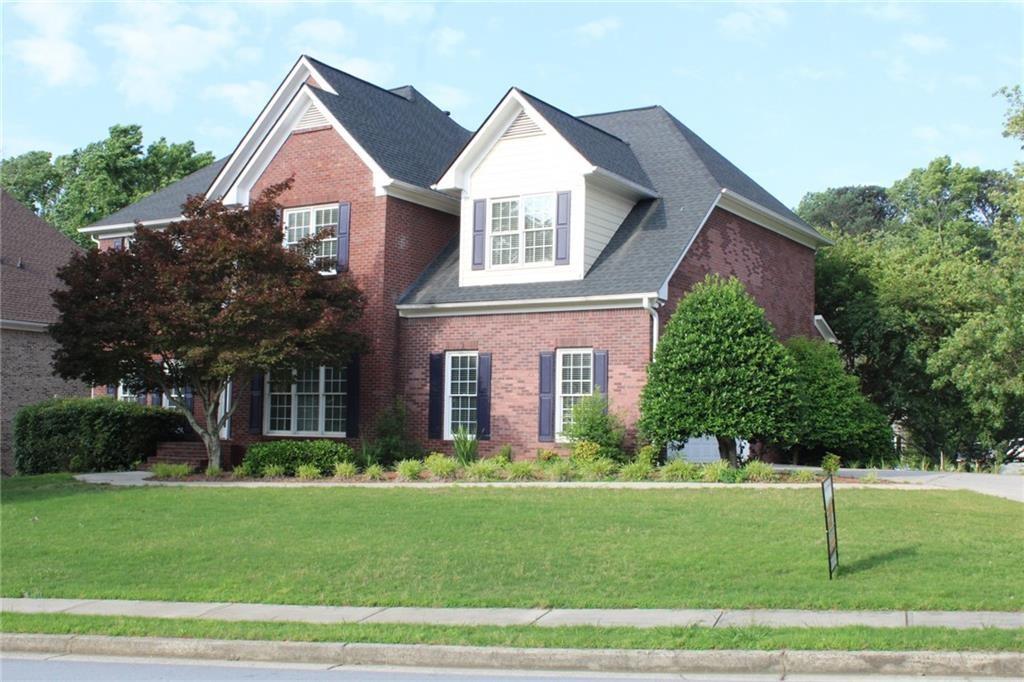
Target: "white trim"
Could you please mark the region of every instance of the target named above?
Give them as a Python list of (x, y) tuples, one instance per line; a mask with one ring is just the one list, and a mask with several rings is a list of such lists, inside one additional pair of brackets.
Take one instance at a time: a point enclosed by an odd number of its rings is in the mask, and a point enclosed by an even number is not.
[[(226, 412), (230, 409), (230, 405), (232, 400), (233, 384), (230, 379), (226, 385), (220, 396), (218, 407), (217, 419), (219, 420), (223, 418)], [(229, 418), (225, 423), (218, 433), (221, 440), (230, 440), (231, 436), (231, 421)]]
[(776, 232), (796, 242), (815, 250), (820, 246), (832, 244), (830, 240), (810, 230), (803, 225), (733, 191), (723, 188), (720, 194), (719, 205), (724, 209), (749, 220), (765, 228)]
[(479, 351), (445, 351), (444, 389), (443, 404), (444, 415), (443, 426), (443, 440), (449, 441), (454, 440), (454, 435), (451, 429), (451, 414), (452, 410), (451, 403), (451, 359), (454, 357), (472, 357), (476, 359), (476, 368), (477, 376), (476, 380), (477, 388), (477, 392), (475, 396), (478, 400), (479, 394)]
[[(320, 204), (290, 207), (282, 209), (281, 217), (282, 231), (282, 246), (287, 249), (291, 243), (287, 241), (288, 233), (288, 215), (302, 213), (309, 213), (309, 222), (308, 227), (311, 233), (315, 235), (315, 212), (319, 210), (334, 210), (338, 212), (338, 220), (335, 224), (335, 235), (326, 239), (335, 239), (336, 251), (334, 257), (334, 266), (326, 270), (318, 270), (321, 275), (337, 275), (338, 241), (338, 228), (340, 224), (340, 210), (339, 203)], [(315, 255), (312, 260), (314, 265), (317, 257)]]
[[(288, 430), (270, 430), (271, 388), (270, 371), (264, 374), (264, 383), (263, 435), (274, 436), (295, 436), (310, 437), (347, 438), (348, 408), (349, 404), (348, 397), (349, 386), (348, 382), (347, 367), (345, 367), (346, 376), (345, 393), (346, 398), (345, 409), (346, 431), (336, 432), (321, 430), (312, 431)], [(317, 367), (319, 372), (318, 395), (318, 427), (325, 423), (326, 404), (324, 388), (325, 382), (325, 366), (321, 365)], [(295, 425), (297, 421), (297, 385), (295, 379), (296, 370), (292, 370), (290, 417), (291, 424)]]
[(0, 319), (0, 329), (15, 331), (22, 331), (40, 333), (44, 333), (48, 331), (50, 323), (37, 322), (33, 321), (12, 320)]
[(840, 341), (823, 316), (819, 314), (815, 314), (813, 317), (813, 324), (820, 335), (828, 342), (834, 344), (840, 344)]
[(563, 434), (564, 429), (563, 414), (563, 400), (566, 396), (562, 390), (562, 379), (563, 359), (566, 354), (581, 354), (588, 353), (590, 357), (590, 377), (589, 381), (591, 390), (589, 394), (571, 394), (571, 397), (583, 397), (587, 395), (593, 395), (594, 387), (594, 378), (595, 364), (593, 347), (575, 347), (571, 348), (556, 348), (555, 385), (555, 442), (564, 443), (569, 441)]
[(434, 304), (403, 304), (397, 305), (400, 317), (407, 318), (526, 313), (579, 311), (586, 310), (643, 308), (644, 299), (658, 296), (657, 291), (648, 293), (539, 299), (519, 299), (500, 301), (482, 301)]
[[(556, 265), (557, 211), (558, 191), (548, 191), (486, 198), (485, 235), (485, 270), (492, 271), (535, 269), (545, 271)], [(551, 232), (551, 259), (547, 261), (526, 262), (526, 199), (537, 197), (546, 197), (551, 199), (551, 227), (542, 229)], [(516, 202), (517, 217), (514, 229), (510, 231), (493, 233), (493, 204), (505, 202)], [(493, 238), (505, 236), (518, 236), (517, 263), (493, 264)], [(534, 232), (542, 231), (535, 228)]]
[(605, 181), (611, 181), (611, 184), (616, 184), (631, 190), (630, 195), (642, 198), (659, 198), (661, 195), (651, 189), (613, 172), (597, 166), (593, 166), (586, 174)]
[(444, 212), (456, 216), (460, 215), (460, 199), (431, 189), (425, 188), (399, 180), (392, 179), (382, 188), (385, 195)]
[[(79, 233), (108, 238), (118, 236), (128, 236), (135, 233), (136, 222), (124, 222), (115, 224), (80, 228), (77, 230)], [(138, 222), (145, 227), (164, 227), (175, 221), (181, 220), (185, 217), (181, 215), (171, 218), (152, 219)]]

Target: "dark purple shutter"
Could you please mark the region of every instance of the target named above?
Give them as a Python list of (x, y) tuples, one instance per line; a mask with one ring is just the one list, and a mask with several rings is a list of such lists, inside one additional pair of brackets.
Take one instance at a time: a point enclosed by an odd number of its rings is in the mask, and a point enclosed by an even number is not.
[(608, 396), (608, 351), (594, 351), (594, 393), (599, 394), (607, 401)]
[(136, 401), (138, 404), (145, 405), (147, 404), (147, 395), (144, 391), (136, 395)]
[(108, 384), (106, 387), (106, 393), (108, 396), (112, 396), (116, 397), (117, 393), (117, 385), (112, 385)]
[(351, 208), (350, 204), (346, 202), (341, 202), (338, 208), (337, 243), (337, 269), (338, 273), (347, 271), (349, 267), (350, 222), (351, 214)]
[(555, 241), (555, 261), (556, 265), (568, 264), (570, 260), (570, 192), (558, 192), (557, 198)]
[(539, 362), (539, 402), (538, 425), (538, 440), (542, 442), (554, 442), (555, 392), (555, 352), (541, 352)]
[(187, 409), (189, 413), (194, 413), (194, 400), (193, 391), (191, 386), (185, 386), (183, 393), (184, 393), (184, 399)]
[(490, 440), (491, 436), (491, 385), (492, 357), (491, 353), (478, 353), (477, 382), (477, 440)]
[(151, 394), (151, 399), (150, 403), (152, 406), (163, 407), (163, 399), (162, 389), (156, 388)]
[(476, 270), (484, 268), (485, 262), (485, 239), (486, 217), (486, 199), (474, 200), (473, 212), (472, 255), (472, 269)]
[(444, 353), (431, 353), (429, 359), (429, 395), (428, 418), (428, 439), (443, 439), (444, 379), (445, 357)]
[(347, 393), (346, 416), (346, 438), (359, 438), (360, 408), (360, 363), (358, 354), (353, 356), (346, 370), (346, 389)]
[(275, 212), (277, 224), (279, 228), (282, 240), (284, 242), (285, 234), (285, 227), (283, 219), (283, 209), (277, 208)]
[(252, 377), (250, 385), (249, 433), (258, 434), (262, 433), (263, 413), (264, 387), (264, 374), (258, 374)]

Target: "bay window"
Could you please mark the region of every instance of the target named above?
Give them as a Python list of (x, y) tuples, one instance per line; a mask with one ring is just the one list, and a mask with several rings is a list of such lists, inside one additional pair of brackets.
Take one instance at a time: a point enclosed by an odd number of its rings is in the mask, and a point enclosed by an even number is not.
[(491, 199), (488, 224), (490, 264), (496, 267), (524, 265), (539, 265), (552, 264), (554, 260), (555, 224), (555, 193)]
[(265, 402), (265, 433), (272, 435), (327, 435), (342, 437), (346, 436), (347, 400), (347, 385), (346, 368), (329, 366), (306, 366), (295, 369), (279, 369), (271, 371), (267, 376), (267, 390), (268, 398)]
[(286, 209), (283, 216), (285, 228), (284, 242), (286, 247), (294, 248), (304, 240), (325, 231), (329, 231), (327, 235), (318, 240), (312, 258), (322, 274), (335, 274), (337, 269), (338, 246), (337, 237), (339, 214), (338, 204), (333, 205)]

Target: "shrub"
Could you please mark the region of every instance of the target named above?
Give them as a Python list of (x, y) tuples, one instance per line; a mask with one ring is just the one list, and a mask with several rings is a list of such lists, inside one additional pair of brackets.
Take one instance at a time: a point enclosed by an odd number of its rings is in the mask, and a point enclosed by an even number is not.
[(552, 461), (545, 467), (544, 472), (546, 479), (554, 481), (572, 481), (576, 476), (576, 469), (573, 462), (569, 459), (558, 458)]
[(554, 461), (560, 459), (560, 455), (552, 449), (538, 449), (536, 458), (538, 462), (544, 463)]
[(364, 469), (364, 474), (368, 481), (380, 481), (386, 479), (386, 474), (382, 465), (374, 463), (376, 464), (371, 464)]
[(514, 452), (512, 446), (509, 444), (504, 444), (499, 450), (495, 458), (497, 460), (507, 464), (513, 461), (514, 457)]
[(412, 481), (419, 480), (424, 470), (423, 462), (416, 459), (406, 459), (399, 461), (395, 466), (395, 470), (401, 480)]
[(182, 479), (192, 473), (191, 467), (186, 464), (174, 464), (159, 462), (152, 465), (151, 471), (155, 477), (160, 478)]
[(719, 474), (718, 482), (723, 483), (744, 483), (747, 479), (747, 473), (745, 469), (740, 469), (732, 467), (727, 467), (720, 471)]
[(646, 444), (638, 449), (635, 455), (635, 461), (643, 461), (653, 466), (660, 460), (661, 450), (659, 447), (652, 444)]
[(335, 464), (333, 473), (335, 478), (344, 479), (351, 479), (356, 477), (358, 473), (358, 467), (354, 462), (344, 461), (337, 461)]
[(316, 465), (310, 464), (301, 464), (296, 469), (296, 477), (302, 480), (313, 480), (321, 478), (322, 476), (320, 469)]
[(841, 459), (837, 454), (829, 453), (822, 459), (822, 470), (827, 475), (833, 475), (837, 473), (841, 465)]
[(282, 465), (276, 464), (268, 464), (261, 469), (264, 478), (280, 478), (286, 476), (286, 470)]
[(380, 464), (381, 460), (378, 448), (367, 439), (362, 439), (360, 450), (357, 460), (359, 464), (364, 470), (373, 465)]
[(407, 437), (407, 413), (404, 405), (399, 399), (394, 404), (379, 413), (374, 429), (375, 441), (373, 445), (375, 452), (375, 463), (380, 463), (386, 466), (394, 462), (405, 459), (418, 458), (422, 452), (419, 445)]
[(627, 464), (623, 465), (619, 472), (619, 478), (626, 481), (644, 481), (649, 479), (654, 471), (653, 467), (650, 463), (643, 461), (634, 461)]
[(500, 463), (493, 459), (484, 459), (473, 462), (464, 468), (464, 475), (466, 479), (473, 481), (493, 481), (500, 480), (503, 476), (504, 471)]
[(771, 482), (777, 480), (778, 477), (776, 472), (770, 464), (759, 460), (751, 460), (745, 465), (744, 470), (747, 480), (755, 482)]
[(620, 461), (624, 460), (623, 443), (625, 436), (625, 427), (621, 418), (608, 410), (608, 401), (598, 393), (578, 400), (572, 411), (572, 421), (562, 434), (574, 445), (584, 441), (595, 443), (600, 447), (600, 456)]
[(532, 462), (525, 460), (511, 462), (507, 467), (507, 476), (509, 480), (516, 481), (526, 481), (533, 480), (534, 476), (534, 467)]
[(662, 480), (679, 482), (688, 481), (697, 481), (700, 477), (700, 468), (697, 464), (681, 459), (674, 459), (662, 466), (659, 472), (659, 476)]
[(355, 454), (351, 447), (343, 442), (322, 439), (320, 440), (279, 440), (254, 443), (248, 447), (243, 462), (249, 462), (253, 470), (262, 471), (269, 465), (276, 465), (281, 467), (286, 475), (295, 475), (300, 465), (314, 465), (322, 475), (332, 473), (337, 461), (355, 462)]
[(577, 462), (577, 468), (581, 478), (584, 480), (605, 480), (611, 478), (617, 471), (618, 465), (615, 461), (605, 457), (598, 457), (590, 460)]
[(24, 474), (38, 474), (64, 471), (87, 472), (127, 469), (135, 462), (155, 454), (157, 442), (168, 440), (178, 440), (191, 431), (182, 414), (174, 410), (143, 406), (134, 402), (87, 398), (66, 398), (50, 400), (24, 407), (15, 415), (13, 429), (13, 450), (17, 470)]
[(868, 473), (861, 479), (863, 483), (871, 484), (878, 483), (880, 479), (877, 472), (872, 471)]
[(790, 481), (797, 483), (814, 483), (818, 480), (817, 476), (813, 471), (805, 469), (799, 469), (790, 473)]
[(571, 456), (575, 463), (580, 463), (592, 461), (602, 456), (602, 449), (600, 444), (591, 441), (583, 440), (573, 444), (572, 452)]
[(461, 428), (453, 434), (453, 450), (456, 458), (461, 465), (465, 466), (478, 459), (478, 440), (464, 428)]
[(233, 468), (232, 475), (235, 478), (248, 478), (256, 476), (258, 472), (252, 468), (251, 463), (243, 461), (243, 462)]
[(722, 477), (727, 476), (726, 472), (730, 468), (728, 462), (724, 460), (717, 460), (706, 464), (701, 469), (701, 481), (706, 483), (721, 482)]
[(216, 478), (220, 477), (222, 474), (222, 470), (220, 467), (211, 465), (206, 468), (205, 474), (207, 477)]
[(434, 478), (445, 480), (449, 480), (454, 478), (458, 470), (459, 466), (456, 460), (441, 453), (434, 452), (427, 456), (424, 462), (425, 467)]

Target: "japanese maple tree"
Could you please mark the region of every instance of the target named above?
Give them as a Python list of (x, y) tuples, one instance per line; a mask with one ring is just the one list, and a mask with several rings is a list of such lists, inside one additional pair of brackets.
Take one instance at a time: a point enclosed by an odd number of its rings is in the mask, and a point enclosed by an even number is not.
[[(137, 225), (134, 240), (127, 249), (78, 253), (58, 274), (67, 287), (52, 294), (60, 317), (50, 332), (60, 345), (54, 354), (55, 373), (99, 385), (122, 382), (133, 391), (162, 391), (175, 407), (181, 408), (206, 447), (211, 467), (221, 466), (219, 431), (232, 418), (234, 403), (219, 416), (221, 396), (231, 378), (247, 377), (278, 367), (295, 367), (305, 364), (342, 364), (366, 346), (365, 338), (353, 328), (364, 307), (364, 297), (348, 275), (323, 276), (311, 258), (317, 234), (295, 249), (283, 248), (278, 196), (290, 186), (290, 180), (269, 188), (247, 207), (235, 207), (194, 196), (183, 206), (183, 218), (160, 231)], [(187, 408), (182, 389), (187, 386), (202, 403), (202, 415), (197, 418)]]

